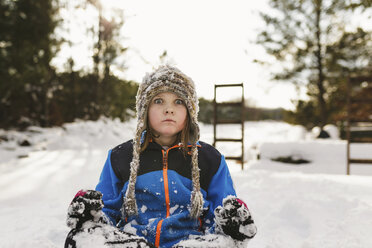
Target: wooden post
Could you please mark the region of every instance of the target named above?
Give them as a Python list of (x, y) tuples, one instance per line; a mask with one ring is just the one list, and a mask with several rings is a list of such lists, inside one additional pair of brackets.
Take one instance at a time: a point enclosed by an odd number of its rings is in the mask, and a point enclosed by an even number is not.
[(350, 124), (351, 104), (351, 96), (350, 98), (351, 90), (351, 84), (350, 79), (348, 79), (347, 84), (347, 89), (348, 93), (347, 94), (347, 123), (346, 130), (347, 146), (346, 151), (347, 159), (346, 157), (347, 163), (347, 175), (350, 175), (350, 136)]
[(216, 87), (214, 87), (214, 97), (213, 106), (214, 110), (213, 119), (213, 131), (214, 137), (213, 146), (216, 147), (216, 133), (217, 117), (217, 110), (216, 93)]
[(241, 111), (241, 128), (242, 136), (241, 134), (242, 140), (242, 146), (241, 144), (242, 149), (241, 156), (242, 156), (241, 161), (242, 162), (241, 167), (242, 171), (244, 168), (244, 132), (245, 114), (245, 108), (244, 91), (244, 85), (242, 82), (242, 88)]
[(363, 82), (368, 82), (367, 86), (372, 83), (372, 75), (358, 75), (360, 76), (349, 77), (347, 83), (347, 124), (346, 128), (347, 146), (346, 150), (347, 158), (347, 169), (346, 174), (350, 176), (351, 170), (351, 164), (372, 164), (372, 159), (360, 158), (353, 158), (351, 152), (351, 144), (356, 143), (372, 143), (372, 138), (367, 136), (369, 135), (367, 133), (365, 137), (358, 135), (358, 137), (353, 135), (355, 130), (351, 130), (353, 126), (358, 127), (362, 124), (370, 126), (372, 122), (372, 118), (369, 116), (361, 116), (355, 113), (356, 106), (359, 108), (368, 103), (370, 107), (372, 103), (372, 94), (358, 96), (357, 94), (353, 94), (354, 89), (353, 85), (357, 83), (359, 87)]

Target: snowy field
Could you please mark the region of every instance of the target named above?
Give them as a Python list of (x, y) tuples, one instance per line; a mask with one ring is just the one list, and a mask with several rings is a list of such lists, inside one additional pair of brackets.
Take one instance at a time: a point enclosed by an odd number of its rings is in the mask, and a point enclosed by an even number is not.
[[(351, 176), (346, 176), (346, 143), (336, 138), (337, 134), (331, 133), (335, 138), (327, 140), (314, 140), (313, 134), (305, 132), (303, 128), (280, 122), (247, 122), (245, 126), (245, 157), (244, 170), (238, 165), (228, 161), (238, 195), (248, 203), (258, 228), (258, 234), (247, 246), (251, 248), (341, 248), (372, 248), (372, 166), (362, 165), (352, 165)], [(125, 123), (104, 119), (95, 122), (78, 122), (67, 124), (60, 128), (43, 129), (34, 127), (25, 132), (0, 131), (0, 224), (0, 247), (63, 247), (65, 237), (69, 231), (65, 224), (66, 210), (73, 196), (81, 188), (94, 189), (109, 149), (131, 138), (134, 132), (135, 121)], [(352, 156), (360, 158), (372, 156), (372, 146), (360, 145), (352, 148)], [(293, 159), (307, 159), (310, 163), (296, 165), (271, 161), (271, 159), (290, 155)], [(238, 126), (223, 126), (216, 131), (219, 136), (239, 136), (240, 132)], [(213, 139), (213, 128), (209, 125), (201, 125), (201, 140), (211, 143)], [(240, 151), (234, 144), (220, 145), (219, 149), (226, 155), (238, 155)], [(31, 146), (18, 146), (26, 140), (30, 142)]]

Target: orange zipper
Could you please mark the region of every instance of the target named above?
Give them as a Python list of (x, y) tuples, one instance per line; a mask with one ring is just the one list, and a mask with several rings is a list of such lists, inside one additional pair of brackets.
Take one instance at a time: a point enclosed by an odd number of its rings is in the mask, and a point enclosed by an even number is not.
[[(174, 148), (179, 147), (179, 145), (177, 145), (170, 148), (166, 151), (162, 150), (163, 161), (163, 179), (165, 196), (166, 208), (166, 218), (169, 217), (170, 213), (170, 202), (169, 195), (168, 176), (167, 170), (168, 168), (168, 151)], [(156, 232), (155, 246), (158, 247), (159, 247), (160, 243), (161, 225), (162, 226), (163, 219), (158, 222)]]
[(163, 170), (164, 188), (165, 195), (166, 209), (166, 217), (169, 217), (170, 213), (170, 205), (169, 194), (168, 179), (168, 175), (167, 171), (168, 167), (168, 156), (169, 148), (164, 155), (164, 150), (162, 150), (163, 156)]
[(157, 225), (156, 232), (155, 247), (159, 247), (160, 243), (160, 238), (161, 228), (163, 220), (163, 219), (159, 221)]
[[(169, 194), (168, 175), (167, 171), (168, 169), (168, 154), (170, 150), (176, 148), (180, 147), (180, 145), (175, 145), (175, 146), (168, 148), (166, 151), (162, 150), (163, 161), (163, 178), (165, 195), (166, 209), (166, 218), (169, 217), (170, 213), (170, 201)], [(163, 219), (158, 222), (156, 230), (155, 246), (159, 248), (160, 242), (161, 227), (162, 225)], [(192, 145), (188, 145), (189, 148)], [(200, 144), (196, 146), (200, 147)], [(201, 225), (201, 219), (200, 221), (199, 219), (200, 223)]]

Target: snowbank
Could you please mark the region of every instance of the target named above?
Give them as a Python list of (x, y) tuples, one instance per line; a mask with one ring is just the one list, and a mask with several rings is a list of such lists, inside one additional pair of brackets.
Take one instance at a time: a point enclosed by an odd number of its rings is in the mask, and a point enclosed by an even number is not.
[[(308, 173), (337, 174), (345, 175), (347, 166), (346, 161), (346, 141), (338, 140), (327, 140), (319, 139), (317, 140), (307, 140), (295, 142), (269, 142), (261, 144), (259, 151), (260, 161), (255, 162), (251, 166), (252, 169), (263, 169), (273, 171), (285, 171), (283, 172), (294, 171)], [(353, 144), (351, 147), (351, 156), (354, 158), (372, 158), (372, 144)], [(372, 175), (372, 166), (352, 164), (350, 173), (360, 175)], [(297, 164), (288, 164), (271, 161), (271, 160), (279, 157), (291, 157), (295, 159), (302, 159), (307, 160), (311, 163)]]
[[(345, 157), (346, 143), (337, 139), (327, 140), (315, 140), (301, 127), (279, 122), (267, 121), (265, 122), (246, 122), (245, 127), (245, 146), (246, 160), (244, 172), (240, 170), (240, 165), (228, 162), (237, 191), (240, 197), (246, 201), (258, 226), (258, 234), (247, 246), (251, 248), (259, 247), (274, 248), (324, 248), (354, 247), (359, 248), (372, 247), (372, 237), (369, 232), (372, 225), (372, 166), (352, 166), (352, 176), (344, 176), (346, 169)], [(34, 127), (25, 132), (4, 131), (0, 129), (0, 137), (8, 137), (0, 142), (0, 155), (2, 159), (0, 165), (0, 222), (0, 247), (62, 247), (68, 231), (65, 222), (67, 208), (74, 194), (81, 188), (94, 188), (97, 182), (109, 149), (133, 137), (135, 121), (123, 123), (117, 120), (102, 119), (95, 122), (79, 121), (65, 125), (61, 128), (53, 128), (43, 129)], [(291, 156), (309, 159), (310, 163), (297, 165), (280, 163), (270, 160), (279, 156)], [(240, 136), (240, 128), (233, 125), (225, 125), (216, 130), (219, 136)], [(354, 146), (352, 152), (355, 156), (364, 157), (371, 155), (372, 147), (365, 145)], [(201, 125), (201, 139), (210, 143), (213, 141), (213, 127), (209, 125)], [(230, 155), (241, 151), (232, 145), (221, 145), (221, 152)], [(19, 146), (26, 138), (31, 146)], [(258, 154), (261, 159), (256, 160)]]

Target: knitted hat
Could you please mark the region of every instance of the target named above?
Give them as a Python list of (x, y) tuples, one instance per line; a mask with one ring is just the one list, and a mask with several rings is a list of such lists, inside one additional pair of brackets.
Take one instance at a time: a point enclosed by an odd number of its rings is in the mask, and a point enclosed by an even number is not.
[(190, 213), (193, 218), (199, 218), (203, 207), (203, 197), (200, 190), (197, 142), (199, 139), (199, 127), (197, 119), (197, 115), (199, 110), (198, 101), (193, 81), (179, 70), (177, 68), (166, 65), (160, 67), (152, 73), (146, 75), (139, 87), (136, 98), (137, 122), (136, 134), (133, 140), (133, 158), (130, 164), (130, 175), (127, 189), (124, 200), (123, 212), (124, 216), (129, 215), (137, 215), (138, 211), (135, 196), (135, 186), (139, 164), (141, 145), (141, 141), (142, 133), (146, 130), (147, 124), (147, 114), (149, 105), (153, 97), (162, 92), (170, 92), (174, 93), (184, 101), (189, 114), (191, 126), (190, 125), (189, 141), (191, 145), (192, 177), (192, 182), (193, 188), (191, 196), (191, 206)]

